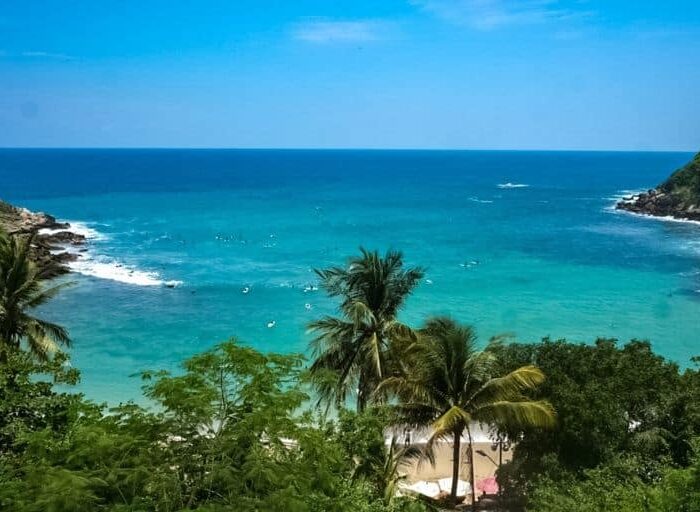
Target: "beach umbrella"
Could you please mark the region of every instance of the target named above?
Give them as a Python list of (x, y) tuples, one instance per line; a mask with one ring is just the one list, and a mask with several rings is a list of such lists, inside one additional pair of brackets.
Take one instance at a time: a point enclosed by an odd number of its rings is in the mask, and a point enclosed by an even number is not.
[(480, 480), (476, 483), (476, 488), (480, 491), (485, 494), (497, 494), (499, 490), (499, 486), (495, 477), (491, 476), (492, 477), (487, 477)]

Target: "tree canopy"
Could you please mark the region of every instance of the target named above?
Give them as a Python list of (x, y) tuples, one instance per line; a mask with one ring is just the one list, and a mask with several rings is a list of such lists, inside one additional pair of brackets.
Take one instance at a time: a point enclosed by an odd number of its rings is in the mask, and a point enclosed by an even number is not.
[(420, 267), (404, 268), (403, 255), (397, 251), (389, 251), (382, 257), (378, 252), (361, 249), (361, 255), (350, 259), (346, 267), (334, 267), (317, 271), (322, 287), (330, 297), (339, 299), (339, 317), (327, 316), (311, 323), (308, 328), (315, 336), (311, 346), (314, 359), (311, 368), (319, 398), (327, 403), (343, 406), (350, 395), (355, 395), (358, 410), (364, 409), (372, 398), (380, 398), (375, 392), (382, 379), (391, 374), (401, 363), (401, 348), (406, 339), (412, 337), (410, 328), (398, 321), (397, 315), (408, 297), (424, 274)]
[(497, 350), (505, 371), (523, 364), (536, 364), (547, 375), (547, 379), (536, 391), (537, 396), (547, 397), (558, 413), (558, 427), (550, 430), (507, 429), (508, 435), (517, 440), (514, 461), (502, 470), (501, 479), (512, 492), (525, 495), (537, 488), (539, 479), (560, 482), (588, 480), (592, 474), (599, 478), (610, 473), (590, 473), (590, 471), (620, 464), (622, 459), (626, 467), (633, 467), (639, 480), (646, 485), (657, 482), (666, 468), (687, 466), (694, 457), (693, 441), (700, 433), (700, 378), (697, 371), (690, 369), (681, 372), (677, 364), (668, 361), (653, 352), (649, 343), (635, 340), (620, 346), (612, 339), (599, 339), (593, 344), (577, 344), (546, 339), (542, 343), (501, 345)]
[[(32, 315), (34, 307), (58, 293), (30, 263), (26, 240), (0, 238), (0, 336), (0, 511), (41, 512), (311, 511), (416, 512), (429, 510), (436, 504), (398, 494), (406, 463), (429, 452), (430, 444), (442, 438), (453, 442), (453, 476), (460, 463), (459, 446), (464, 432), (471, 446), (470, 429), (479, 422), (516, 446), (513, 459), (498, 470), (498, 482), (505, 492), (497, 504), (510, 510), (586, 512), (604, 511), (700, 512), (700, 372), (693, 368), (684, 369), (654, 353), (649, 342), (633, 340), (621, 346), (609, 338), (585, 345), (547, 339), (537, 343), (479, 343), (472, 328), (450, 318), (429, 318), (419, 330), (400, 323), (398, 313), (423, 273), (420, 268), (405, 268), (401, 254), (364, 252), (347, 266), (318, 272), (325, 290), (340, 301), (339, 317), (326, 317), (311, 325), (317, 336), (313, 361), (298, 354), (263, 353), (233, 338), (184, 361), (178, 371), (149, 370), (141, 372), (144, 400), (108, 408), (69, 391), (80, 375), (60, 349), (65, 331)], [(385, 439), (386, 427), (398, 425), (430, 426), (433, 436), (426, 450)], [(336, 417), (314, 406), (320, 396), (337, 405)], [(343, 408), (355, 385), (359, 387), (357, 413)]]

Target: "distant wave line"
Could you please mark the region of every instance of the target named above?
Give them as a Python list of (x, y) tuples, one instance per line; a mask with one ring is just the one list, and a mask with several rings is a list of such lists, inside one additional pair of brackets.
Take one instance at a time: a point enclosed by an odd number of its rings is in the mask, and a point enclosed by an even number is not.
[(520, 183), (516, 183), (508, 182), (506, 183), (502, 183), (497, 185), (498, 188), (503, 189), (512, 189), (523, 188), (527, 188), (531, 185)]

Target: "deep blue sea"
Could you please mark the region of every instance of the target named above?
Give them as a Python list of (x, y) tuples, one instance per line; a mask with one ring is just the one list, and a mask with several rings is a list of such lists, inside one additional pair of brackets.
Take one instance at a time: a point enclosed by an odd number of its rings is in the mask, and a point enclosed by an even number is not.
[(410, 151), (134, 150), (0, 150), (0, 198), (33, 210), (42, 210), (71, 222), (91, 236), (88, 252), (70, 277), (76, 284), (40, 313), (67, 326), (73, 338), (72, 361), (83, 373), (80, 390), (95, 400), (115, 402), (140, 398), (139, 380), (129, 376), (144, 368), (174, 368), (181, 359), (232, 336), (262, 350), (305, 352), (309, 338), (304, 329), (308, 321), (333, 310), (333, 305), (316, 289), (313, 268), (342, 263), (360, 247), (403, 250), (408, 263), (427, 266), (427, 276), (407, 305), (403, 319), (414, 324), (430, 314), (447, 314), (476, 327), (482, 338), (510, 332), (519, 340), (532, 341), (547, 336), (591, 343), (598, 336), (649, 339), (658, 352), (686, 366), (693, 355), (700, 355), (700, 226), (638, 217), (610, 211), (615, 199), (628, 191), (653, 187), (693, 156), (685, 153)]

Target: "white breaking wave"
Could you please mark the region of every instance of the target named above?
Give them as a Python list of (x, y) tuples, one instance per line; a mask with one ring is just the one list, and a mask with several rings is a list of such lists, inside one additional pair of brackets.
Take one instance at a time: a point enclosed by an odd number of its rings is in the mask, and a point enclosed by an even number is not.
[(44, 235), (50, 235), (62, 232), (69, 232), (84, 236), (88, 240), (99, 241), (109, 239), (106, 235), (89, 226), (89, 225), (83, 222), (69, 221), (65, 221), (68, 222), (70, 227), (66, 229), (55, 229), (43, 228), (38, 231), (39, 234)]
[(161, 280), (158, 273), (139, 270), (131, 267), (125, 266), (115, 261), (109, 262), (94, 260), (88, 257), (80, 257), (82, 258), (68, 264), (70, 269), (83, 275), (116, 281), (128, 284), (143, 286), (157, 286), (166, 285), (165, 281)]
[(38, 230), (38, 234), (43, 235), (51, 235), (62, 232), (69, 231), (68, 229), (58, 229), (42, 228)]
[(700, 226), (700, 221), (688, 219), (677, 218), (670, 216), (656, 216), (652, 215), (638, 214), (634, 212), (624, 211), (624, 212), (629, 214), (651, 219), (666, 222), (671, 222), (676, 223), (696, 225)]
[(88, 240), (100, 241), (101, 240), (107, 240), (108, 238), (105, 234), (98, 231), (87, 224), (82, 222), (67, 221), (70, 225), (70, 231), (76, 234), (83, 235)]
[(605, 198), (610, 204), (604, 208), (605, 211), (615, 213), (621, 213), (626, 212), (635, 215), (634, 213), (623, 210), (617, 210), (617, 204), (621, 202), (627, 203), (635, 201), (640, 194), (646, 192), (646, 190), (619, 190), (615, 195)]
[(490, 204), (494, 202), (495, 201), (480, 199), (475, 197), (471, 197), (467, 199), (472, 202), (484, 204)]
[[(163, 280), (157, 272), (140, 270), (134, 267), (126, 265), (112, 258), (92, 254), (89, 249), (74, 246), (67, 244), (59, 251), (52, 251), (53, 253), (68, 252), (77, 255), (77, 260), (68, 263), (68, 267), (71, 271), (92, 277), (111, 280), (127, 284), (142, 286), (157, 286), (176, 287), (181, 285), (183, 281), (173, 280)], [(64, 229), (40, 229), (39, 234), (54, 234), (60, 232), (67, 231), (84, 236), (88, 242), (108, 240), (107, 236), (83, 222), (67, 221), (71, 227)]]
[[(612, 201), (612, 204), (604, 208), (604, 210), (612, 213), (628, 215), (665, 222), (669, 222), (696, 225), (700, 225), (700, 221), (695, 220), (678, 218), (671, 216), (660, 216), (635, 212), (622, 209), (617, 209), (616, 206), (619, 202), (631, 202), (635, 200), (639, 194), (647, 192), (646, 191), (622, 190), (616, 195), (607, 199)], [(627, 199), (631, 197), (633, 199)]]
[(506, 183), (502, 183), (497, 185), (498, 188), (503, 189), (507, 189), (526, 188), (530, 186), (528, 184), (516, 183), (508, 182)]
[(617, 196), (621, 199), (625, 198), (623, 197), (637, 196), (643, 193), (647, 193), (649, 189), (624, 189), (619, 191), (618, 192), (619, 196)]
[(605, 199), (613, 202), (612, 208), (614, 208), (617, 203), (622, 202), (628, 203), (636, 200), (639, 195), (646, 192), (646, 190), (620, 190), (614, 195)]

